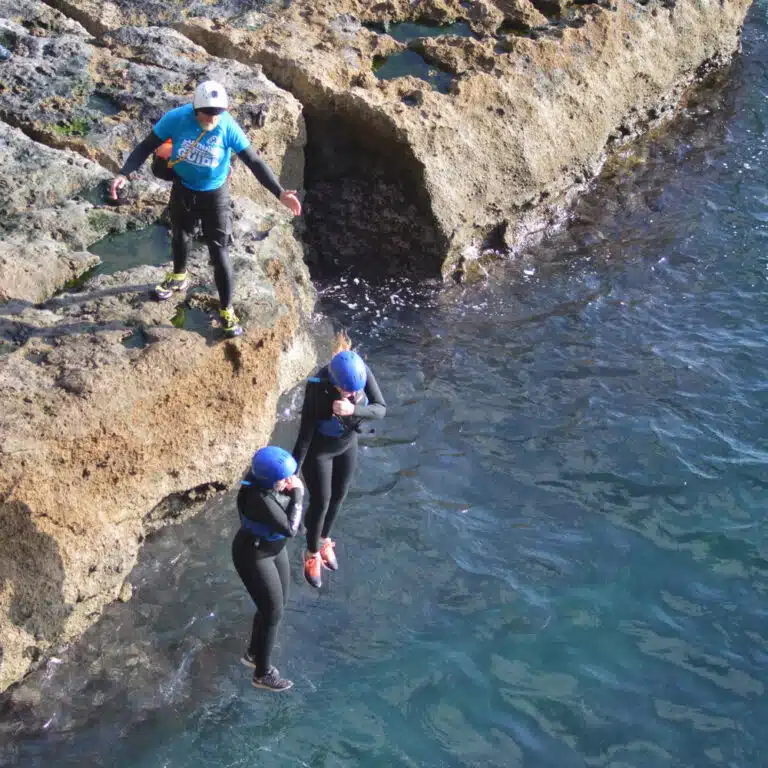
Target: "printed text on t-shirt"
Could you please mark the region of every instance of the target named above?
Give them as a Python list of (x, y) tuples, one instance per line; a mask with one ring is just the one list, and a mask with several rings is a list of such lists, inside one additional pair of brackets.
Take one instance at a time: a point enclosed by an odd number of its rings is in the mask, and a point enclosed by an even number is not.
[(212, 136), (206, 141), (205, 139), (192, 148), (194, 140), (185, 139), (181, 145), (178, 156), (184, 158), (184, 162), (201, 167), (216, 167), (221, 163), (224, 152), (222, 144), (222, 140), (220, 136)]

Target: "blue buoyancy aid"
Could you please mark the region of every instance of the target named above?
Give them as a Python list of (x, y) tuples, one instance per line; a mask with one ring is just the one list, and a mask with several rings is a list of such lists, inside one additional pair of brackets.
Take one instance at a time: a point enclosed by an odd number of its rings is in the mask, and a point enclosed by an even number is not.
[[(322, 435), (327, 437), (338, 438), (346, 437), (359, 426), (361, 420), (354, 417), (344, 417), (332, 416), (330, 419), (318, 420), (316, 429)], [(368, 399), (364, 391), (357, 393), (354, 405), (368, 405)], [(321, 379), (317, 377), (311, 377), (307, 380), (314, 383), (332, 383), (328, 380)]]
[[(275, 532), (269, 528), (266, 524), (255, 521), (248, 518), (241, 512), (239, 512), (241, 527), (249, 533), (255, 536), (270, 542), (285, 539), (285, 535)], [(249, 487), (253, 485), (250, 481), (242, 480), (241, 485)]]

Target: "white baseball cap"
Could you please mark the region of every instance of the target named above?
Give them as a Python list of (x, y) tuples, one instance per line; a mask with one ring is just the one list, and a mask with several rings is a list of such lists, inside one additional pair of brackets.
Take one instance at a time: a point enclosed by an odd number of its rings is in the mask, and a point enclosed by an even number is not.
[(223, 85), (215, 81), (209, 80), (199, 84), (195, 90), (193, 101), (193, 108), (197, 109), (211, 107), (224, 109), (228, 109), (228, 99), (226, 91)]

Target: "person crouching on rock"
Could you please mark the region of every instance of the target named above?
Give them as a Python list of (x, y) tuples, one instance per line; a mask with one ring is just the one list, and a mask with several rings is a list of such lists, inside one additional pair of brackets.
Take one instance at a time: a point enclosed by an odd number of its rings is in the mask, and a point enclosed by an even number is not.
[(330, 537), (331, 529), (348, 491), (357, 462), (358, 434), (363, 420), (384, 418), (386, 411), (386, 404), (372, 371), (357, 353), (350, 350), (349, 339), (343, 335), (339, 338), (338, 351), (327, 365), (320, 369), (314, 377), (309, 378), (306, 386), (299, 431), (292, 456), (302, 470), (310, 499), (305, 521), (307, 540), (304, 568), (305, 579), (313, 587), (321, 587), (321, 567), (337, 571), (338, 563), (334, 550), (335, 544)]
[(285, 540), (296, 535), (300, 524), (304, 488), (296, 473), (296, 462), (288, 452), (276, 446), (268, 446), (256, 452), (238, 493), (237, 504), (241, 525), (232, 543), (232, 555), (235, 568), (257, 608), (253, 622), (250, 644), (242, 659), (245, 665), (254, 669), (252, 684), (256, 687), (278, 692), (292, 688), (292, 682), (281, 677), (277, 669), (271, 665), (271, 658), (289, 589), (290, 569)]
[(120, 189), (126, 184), (128, 176), (138, 170), (150, 155), (168, 140), (173, 143), (167, 165), (173, 172), (173, 184), (169, 206), (172, 236), (173, 271), (155, 289), (155, 296), (161, 300), (169, 299), (174, 293), (184, 291), (188, 284), (186, 267), (196, 222), (201, 221), (203, 234), (208, 247), (220, 302), (220, 314), (225, 334), (231, 337), (241, 335), (242, 329), (233, 308), (234, 277), (228, 250), (232, 230), (230, 198), (228, 183), (231, 153), (235, 152), (249, 168), (260, 183), (271, 192), (295, 215), (301, 214), (301, 205), (294, 190), (284, 190), (271, 169), (255, 152), (241, 127), (228, 112), (228, 96), (223, 86), (215, 81), (204, 81), (197, 86), (192, 103), (172, 110), (160, 119), (147, 137), (134, 148), (110, 186), (111, 197), (116, 200)]

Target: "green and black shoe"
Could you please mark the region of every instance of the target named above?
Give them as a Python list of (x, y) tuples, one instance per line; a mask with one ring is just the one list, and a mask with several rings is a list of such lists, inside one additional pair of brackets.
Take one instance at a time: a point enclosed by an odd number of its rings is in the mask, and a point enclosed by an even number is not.
[(186, 272), (182, 273), (178, 273), (168, 272), (162, 283), (158, 284), (154, 289), (154, 294), (158, 300), (165, 300), (170, 299), (174, 292), (181, 292), (185, 291), (189, 283)]
[(243, 329), (239, 322), (239, 320), (233, 309), (230, 307), (225, 309), (221, 309), (219, 312), (222, 324), (224, 334), (229, 337), (235, 337), (243, 334)]

